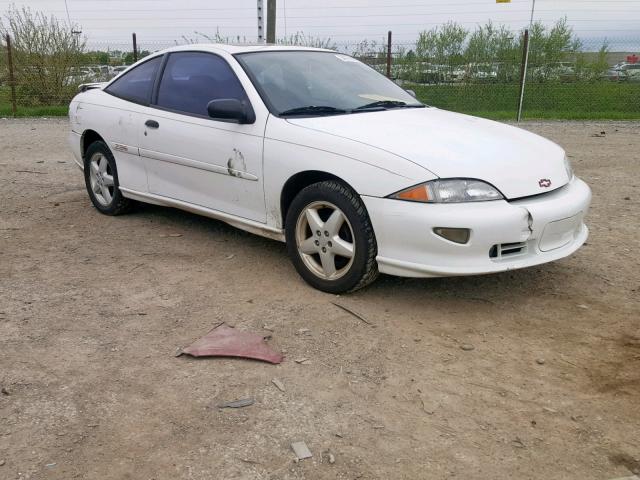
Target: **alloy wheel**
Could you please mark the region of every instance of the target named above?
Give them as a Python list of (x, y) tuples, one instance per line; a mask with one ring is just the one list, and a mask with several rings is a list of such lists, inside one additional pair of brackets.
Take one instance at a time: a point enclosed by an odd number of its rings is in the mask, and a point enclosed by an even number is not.
[(115, 185), (112, 171), (107, 158), (101, 152), (96, 152), (91, 158), (89, 164), (89, 176), (91, 189), (97, 201), (102, 205), (106, 207), (110, 205), (113, 200)]
[(314, 275), (325, 280), (335, 280), (345, 275), (352, 266), (355, 255), (355, 239), (353, 229), (345, 214), (336, 206), (330, 202), (319, 201), (307, 205), (299, 214), (296, 225), (296, 243), (298, 252), (305, 265)]

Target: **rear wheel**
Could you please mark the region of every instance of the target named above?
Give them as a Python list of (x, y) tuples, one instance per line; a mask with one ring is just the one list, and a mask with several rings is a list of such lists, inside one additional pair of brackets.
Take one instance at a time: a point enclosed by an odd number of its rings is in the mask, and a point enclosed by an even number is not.
[(292, 261), (298, 272), (307, 283), (320, 290), (331, 293), (338, 293), (357, 290), (371, 283), (378, 275), (376, 260), (377, 246), (372, 226), (364, 205), (359, 196), (349, 188), (336, 181), (324, 181), (306, 187), (295, 197), (287, 213), (285, 230), (288, 251)]
[(84, 169), (85, 183), (90, 199), (97, 210), (106, 215), (119, 215), (127, 212), (131, 207), (132, 201), (124, 197), (120, 191), (117, 171), (115, 159), (107, 145), (101, 141), (96, 141), (89, 146), (85, 154), (84, 163), (85, 161)]

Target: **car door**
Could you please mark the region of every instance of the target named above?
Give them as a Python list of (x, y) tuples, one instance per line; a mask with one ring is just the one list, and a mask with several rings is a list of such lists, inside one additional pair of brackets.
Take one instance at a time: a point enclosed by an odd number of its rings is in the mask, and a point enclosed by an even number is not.
[(82, 100), (77, 107), (76, 118), (82, 118), (85, 128), (94, 130), (100, 133), (107, 142), (116, 160), (118, 171), (118, 178), (121, 187), (140, 192), (148, 192), (147, 176), (143, 159), (139, 155), (139, 143), (142, 133), (140, 113), (142, 109), (146, 108), (151, 98), (154, 82), (162, 61), (162, 55), (151, 58), (136, 66), (114, 81), (102, 92), (93, 94), (98, 95), (110, 94), (106, 101), (96, 101), (90, 97), (85, 104)]
[(255, 121), (248, 125), (212, 119), (207, 115), (207, 105), (211, 100), (232, 98), (251, 104), (245, 89), (227, 60), (213, 53), (196, 51), (178, 51), (167, 55), (152, 104), (144, 111), (140, 153), (147, 167), (149, 189), (151, 193), (260, 222), (266, 222), (262, 172), (263, 137), (267, 114), (261, 111), (257, 112)]

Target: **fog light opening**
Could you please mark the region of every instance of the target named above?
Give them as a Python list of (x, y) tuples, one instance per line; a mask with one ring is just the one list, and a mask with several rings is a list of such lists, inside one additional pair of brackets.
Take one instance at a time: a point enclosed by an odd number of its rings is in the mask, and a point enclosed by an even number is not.
[(465, 244), (469, 241), (470, 235), (470, 229), (462, 228), (457, 228), (435, 227), (433, 230), (435, 234), (452, 242), (460, 244)]

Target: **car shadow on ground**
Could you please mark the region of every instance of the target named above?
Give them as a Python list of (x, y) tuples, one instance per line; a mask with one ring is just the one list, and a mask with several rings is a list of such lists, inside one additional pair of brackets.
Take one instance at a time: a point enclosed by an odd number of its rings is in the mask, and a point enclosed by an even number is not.
[[(555, 292), (567, 274), (561, 263), (554, 263), (523, 269), (485, 275), (433, 278), (405, 278), (381, 274), (373, 284), (364, 289), (348, 295), (364, 299), (369, 296), (380, 296), (393, 295), (397, 300), (400, 296), (408, 301), (419, 302), (421, 298), (433, 301), (437, 298), (446, 299), (469, 300), (488, 303), (518, 302), (534, 295)], [(249, 233), (218, 220), (176, 209), (147, 204), (137, 206), (133, 214), (150, 218), (158, 225), (182, 231), (190, 230), (209, 237), (215, 242), (236, 242), (240, 249), (247, 248), (260, 257), (262, 262), (276, 261), (279, 268), (283, 262), (289, 265), (291, 276), (292, 288), (300, 287), (310, 288), (300, 279), (289, 261), (285, 244), (280, 242)]]

